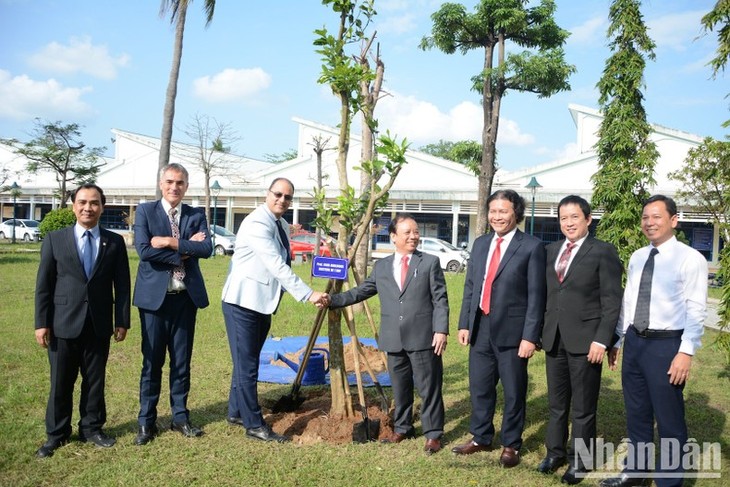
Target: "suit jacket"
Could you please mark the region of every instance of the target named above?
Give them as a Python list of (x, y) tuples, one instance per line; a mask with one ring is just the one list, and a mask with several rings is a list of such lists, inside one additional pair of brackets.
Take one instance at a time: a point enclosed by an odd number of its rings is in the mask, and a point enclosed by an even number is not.
[(414, 351), (431, 349), (434, 333), (438, 332), (448, 334), (449, 312), (447, 293), (443, 272), (437, 257), (415, 251), (410, 261), (404, 288), (400, 290), (393, 274), (394, 254), (376, 262), (369, 277), (358, 286), (344, 293), (336, 294), (331, 297), (331, 307), (336, 308), (360, 302), (378, 293), (381, 305), (381, 323), (378, 343), (380, 350), (387, 352)]
[(587, 354), (593, 341), (609, 346), (619, 318), (622, 295), (621, 279), (623, 266), (613, 245), (588, 236), (579, 248), (565, 275), (562, 284), (558, 281), (555, 266), (563, 241), (553, 242), (547, 248), (546, 274), (547, 290), (547, 302), (542, 339), (544, 349), (548, 351), (553, 350), (559, 329), (566, 350), (573, 354)]
[[(284, 289), (298, 301), (304, 301), (313, 291), (292, 270), (286, 263), (286, 258), (290, 248), (284, 246), (280, 238), (275, 217), (265, 205), (261, 205), (246, 217), (241, 224), (237, 233), (234, 253), (222, 294), (222, 301), (265, 314), (272, 314), (277, 308)], [(282, 218), (280, 220), (285, 233), (289, 235), (289, 224)]]
[[(544, 316), (546, 294), (545, 285), (545, 248), (540, 240), (517, 230), (508, 247), (502, 250), (503, 255), (492, 286), (490, 315), (491, 319), (490, 337), (497, 346), (506, 347), (517, 347), (522, 339), (538, 344)], [(489, 248), (495, 232), (478, 237), (474, 243), (465, 281), (463, 298), (458, 327), (472, 332), (475, 324), (482, 314), (480, 306), (482, 285), (485, 277)]]
[[(199, 265), (199, 258), (208, 258), (212, 252), (210, 233), (203, 208), (195, 208), (181, 203), (179, 247), (177, 251), (168, 248), (160, 249), (153, 248), (150, 243), (154, 236), (173, 236), (169, 219), (161, 202), (157, 201), (140, 204), (135, 212), (134, 233), (135, 247), (140, 258), (134, 291), (133, 304), (140, 308), (154, 311), (161, 307), (165, 298), (171, 271), (184, 262), (185, 268), (185, 276), (183, 281), (190, 297), (197, 308), (206, 308), (209, 303), (204, 281)], [(203, 232), (207, 235), (203, 241), (197, 242), (188, 239), (198, 232)]]
[(99, 338), (112, 336), (115, 327), (130, 328), (130, 278), (129, 263), (124, 239), (120, 235), (101, 228), (98, 252), (90, 279), (87, 281), (83, 265), (78, 254), (74, 225), (49, 233), (43, 241), (36, 283), (35, 316), (35, 328), (51, 328), (54, 336), (65, 339), (72, 339), (80, 336), (89, 312), (95, 333)]

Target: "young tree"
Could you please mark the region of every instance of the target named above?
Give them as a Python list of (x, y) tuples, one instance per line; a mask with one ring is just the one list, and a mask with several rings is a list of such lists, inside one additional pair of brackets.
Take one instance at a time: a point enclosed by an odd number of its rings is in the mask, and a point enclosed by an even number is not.
[[(160, 16), (164, 17), (170, 11), (170, 21), (175, 24), (175, 33), (172, 64), (167, 88), (163, 113), (163, 119), (158, 166), (160, 168), (169, 163), (175, 110), (175, 103), (181, 62), (186, 14), (188, 6), (193, 0), (161, 0)], [(206, 28), (211, 22), (214, 14), (215, 0), (205, 0)], [(156, 191), (156, 197), (161, 198), (161, 192), (159, 187)]]
[(211, 218), (210, 203), (210, 181), (215, 175), (226, 176), (233, 168), (233, 164), (227, 156), (230, 152), (230, 146), (240, 140), (230, 123), (223, 123), (204, 115), (196, 113), (184, 130), (187, 137), (192, 140), (194, 145), (187, 146), (191, 149), (180, 149), (191, 153), (186, 155), (195, 161), (195, 165), (204, 173), (205, 205), (207, 213), (207, 218), (210, 225), (214, 224)]
[(604, 240), (614, 244), (625, 266), (634, 250), (646, 244), (640, 228), (643, 201), (649, 196), (647, 188), (654, 183), (653, 172), (659, 154), (655, 145), (650, 139), (651, 127), (647, 121), (643, 104), (643, 97), (645, 58), (654, 59), (654, 43), (648, 35), (640, 9), (640, 0), (613, 0), (609, 10), (609, 25), (607, 36), (612, 39), (609, 44), (612, 54), (606, 61), (603, 74), (597, 85), (600, 93), (599, 101), (604, 117), (598, 132), (597, 152), (599, 169), (593, 176), (594, 190), (592, 200), (593, 207), (605, 210), (597, 229), (597, 235)]
[[(668, 175), (682, 184), (677, 192), (677, 197), (691, 204), (696, 205), (712, 216), (712, 220), (719, 228), (721, 237), (725, 243), (720, 255), (719, 280), (722, 284), (720, 305), (718, 311), (721, 326), (726, 329), (730, 324), (730, 248), (728, 244), (730, 240), (730, 142), (717, 140), (707, 137), (701, 145), (689, 151), (683, 168)], [(725, 352), (730, 363), (730, 335), (725, 333), (718, 337), (718, 343)]]
[[(368, 53), (373, 38), (366, 35), (366, 31), (375, 13), (373, 0), (358, 1), (342, 0), (323, 0), (323, 4), (331, 7), (338, 17), (337, 33), (333, 35), (325, 28), (315, 30), (317, 51), (323, 58), (322, 72), (318, 81), (331, 87), (332, 92), (340, 101), (340, 119), (336, 161), (340, 194), (336, 208), (326, 206), (324, 190), (315, 194), (315, 203), (318, 208), (317, 227), (327, 231), (332, 225), (333, 215), (337, 214), (339, 228), (336, 254), (348, 258), (352, 267), (354, 257), (375, 214), (382, 209), (387, 199), (388, 192), (405, 162), (406, 140), (399, 144), (388, 135), (381, 137), (374, 150), (385, 159), (361, 160), (360, 169), (368, 173), (369, 186), (358, 197), (354, 188), (349, 185), (347, 174), (347, 161), (352, 117), (362, 110), (367, 102), (363, 86), (374, 81), (377, 75), (363, 59)], [(328, 314), (328, 333), (330, 349), (331, 413), (333, 417), (350, 416), (353, 412), (344, 363), (341, 329), (341, 310), (330, 310)], [(366, 47), (358, 51), (360, 56), (347, 53), (347, 47), (360, 43)], [(343, 281), (337, 281), (333, 284), (331, 292), (335, 293), (341, 290)], [(387, 176), (387, 180), (381, 187), (378, 183), (382, 176)], [(347, 245), (351, 236), (355, 236), (353, 245)], [(375, 127), (374, 122), (369, 122), (370, 128)]]
[[(535, 93), (540, 97), (548, 97), (558, 92), (571, 89), (567, 79), (575, 71), (575, 67), (566, 63), (562, 47), (570, 33), (558, 27), (554, 19), (555, 0), (542, 0), (537, 4), (523, 0), (480, 0), (474, 13), (468, 14), (463, 4), (445, 3), (432, 16), (433, 24), (431, 35), (422, 39), (420, 46), (423, 50), (435, 47), (448, 54), (458, 51), (464, 54), (474, 49), (482, 49), (484, 53), (483, 71), (472, 78), (474, 90), (480, 93), (483, 110), (482, 151), (478, 176), (478, 205), (476, 227), (476, 235), (485, 234), (487, 227), (487, 199), (491, 192), (492, 183), (496, 170), (496, 149), (501, 103), (504, 96), (509, 90)], [(528, 50), (519, 53), (507, 53), (506, 48), (508, 41)]]
[[(65, 209), (72, 190), (67, 187), (71, 184), (79, 185), (89, 182), (94, 182), (102, 163), (100, 159), (106, 148), (104, 147), (87, 148), (81, 140), (80, 125), (73, 123), (64, 125), (60, 120), (55, 122), (43, 121), (37, 118), (31, 134), (34, 138), (23, 145), (19, 145), (15, 152), (25, 157), (28, 161), (26, 168), (29, 172), (35, 174), (40, 171), (49, 171), (55, 173), (58, 189), (57, 195), (60, 200), (60, 207)], [(10, 143), (16, 144), (17, 140)]]
[(291, 148), (279, 154), (273, 153), (268, 153), (264, 155), (264, 159), (268, 162), (273, 163), (279, 163), (288, 161), (294, 159), (298, 156), (297, 149)]

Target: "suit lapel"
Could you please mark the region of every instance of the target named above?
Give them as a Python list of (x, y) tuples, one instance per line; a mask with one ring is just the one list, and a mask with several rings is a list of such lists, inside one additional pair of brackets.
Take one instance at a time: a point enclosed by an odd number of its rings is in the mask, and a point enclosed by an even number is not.
[(524, 234), (518, 230), (517, 230), (511, 241), (505, 250), (502, 250), (503, 254), (500, 263), (495, 276), (495, 280), (499, 277), (502, 271), (507, 265), (510, 259), (514, 256), (521, 245)]
[(422, 259), (421, 254), (415, 251), (412, 255), (410, 260), (405, 282), (401, 291), (401, 296), (405, 292), (411, 280), (414, 276), (417, 269)]
[(66, 251), (68, 255), (73, 256), (74, 261), (78, 264), (74, 267), (76, 267), (77, 271), (84, 280), (86, 280), (86, 277), (82, 261), (79, 253), (74, 230), (75, 225), (71, 225), (73, 226), (67, 227), (66, 234), (63, 240), (66, 246)]
[(583, 244), (579, 247), (577, 252), (569, 266), (563, 280), (564, 283), (572, 275), (573, 269), (577, 267), (579, 263), (590, 251), (593, 246), (593, 242), (590, 236), (584, 240)]
[(160, 200), (157, 200), (157, 206), (155, 212), (155, 217), (158, 219), (157, 224), (158, 228), (167, 230), (168, 234), (163, 236), (172, 236), (172, 230), (169, 217), (164, 208)]
[(186, 204), (181, 204), (180, 207), (181, 210), (180, 217), (179, 229), (180, 233), (180, 239), (185, 238), (184, 233), (186, 231), (190, 214), (190, 209)]
[(109, 241), (108, 235), (105, 230), (100, 229), (100, 239), (98, 251), (96, 259), (93, 266), (92, 275), (93, 276), (97, 270), (104, 257), (107, 250), (107, 246)]

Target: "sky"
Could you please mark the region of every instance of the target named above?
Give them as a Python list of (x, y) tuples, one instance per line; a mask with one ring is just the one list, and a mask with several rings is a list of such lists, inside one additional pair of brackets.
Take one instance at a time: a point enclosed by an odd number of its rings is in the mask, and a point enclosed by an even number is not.
[[(175, 33), (168, 16), (161, 17), (159, 0), (104, 1), (100, 0), (0, 0), (0, 137), (30, 141), (35, 118), (81, 124), (82, 138), (88, 147), (106, 147), (106, 154), (113, 157), (112, 128), (159, 138)], [(267, 154), (281, 154), (297, 146), (297, 117), (332, 126), (339, 122), (339, 103), (327, 86), (317, 84), (322, 62), (313, 45), (314, 29), (336, 28), (336, 15), (318, 0), (236, 1), (218, 0), (211, 24), (206, 28), (202, 0), (191, 0), (187, 18), (175, 116), (174, 141), (189, 142), (183, 131), (197, 113), (230, 125), (237, 138), (231, 152), (263, 161)], [(384, 96), (375, 108), (380, 128), (407, 139), (413, 149), (442, 140), (481, 140), (482, 117), (478, 94), (472, 91), (470, 79), (482, 69), (483, 52), (445, 54), (437, 50), (423, 51), (417, 48), (422, 37), (431, 34), (431, 15), (443, 2), (428, 0), (375, 0), (377, 14), (373, 25), (385, 68)], [(570, 79), (571, 90), (542, 99), (531, 93), (510, 92), (503, 98), (498, 140), (498, 165), (505, 170), (515, 170), (567, 158), (576, 153), (576, 129), (567, 107), (571, 103), (599, 109), (597, 85), (610, 52), (606, 36), (609, 0), (557, 0), (556, 22), (571, 33), (565, 46), (566, 60), (578, 70)], [(649, 61), (645, 74), (645, 106), (649, 122), (698, 135), (723, 138), (728, 131), (720, 126), (728, 117), (728, 81), (722, 73), (714, 80), (707, 64), (715, 54), (716, 34), (703, 35), (699, 19), (713, 7), (715, 0), (644, 0), (641, 11), (655, 45), (656, 60)], [(477, 0), (461, 2), (472, 12)]]

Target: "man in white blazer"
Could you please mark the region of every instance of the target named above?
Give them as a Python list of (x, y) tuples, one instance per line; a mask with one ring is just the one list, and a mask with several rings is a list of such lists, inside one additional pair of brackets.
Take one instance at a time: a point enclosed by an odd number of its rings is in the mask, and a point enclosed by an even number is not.
[(265, 203), (248, 215), (241, 224), (237, 233), (235, 249), (222, 294), (222, 306), (233, 363), (232, 379), (229, 397), (228, 423), (242, 425), (246, 430), (246, 435), (257, 440), (283, 442), (290, 439), (275, 433), (264, 420), (258, 400), (257, 387), (259, 359), (260, 353), (271, 326), (271, 315), (275, 313), (284, 291), (288, 292), (298, 301), (319, 302), (323, 294), (312, 290), (292, 271), (289, 240), (289, 224), (281, 217), (288, 209), (293, 198), (294, 186), (288, 179), (278, 178), (273, 181), (268, 190)]

